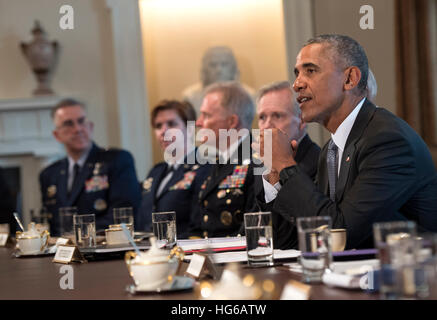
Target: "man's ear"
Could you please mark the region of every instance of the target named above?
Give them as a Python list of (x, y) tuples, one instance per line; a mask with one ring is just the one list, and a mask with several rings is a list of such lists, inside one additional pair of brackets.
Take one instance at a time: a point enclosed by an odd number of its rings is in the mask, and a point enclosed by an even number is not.
[(54, 129), (52, 132), (53, 135), (58, 142), (62, 143), (61, 139), (60, 141), (59, 131), (58, 133), (57, 129)]
[(237, 129), (239, 127), (240, 121), (238, 115), (234, 114), (230, 114), (232, 115), (228, 116), (228, 120), (227, 118), (229, 128), (232, 129)]
[(93, 133), (94, 127), (94, 123), (91, 121), (89, 121), (89, 128), (91, 133)]
[(355, 88), (358, 84), (360, 81), (362, 74), (361, 76), (361, 72), (359, 68), (355, 66), (352, 66), (345, 70), (346, 76), (344, 85), (344, 89), (347, 90), (351, 90)]

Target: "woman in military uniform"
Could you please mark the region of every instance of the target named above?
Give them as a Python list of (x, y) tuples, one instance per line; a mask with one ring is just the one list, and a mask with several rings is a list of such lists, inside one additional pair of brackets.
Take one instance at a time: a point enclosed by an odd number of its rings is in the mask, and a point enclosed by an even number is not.
[[(163, 100), (153, 110), (151, 114), (151, 122), (157, 140), (164, 154), (165, 161), (159, 163), (152, 168), (147, 177), (142, 183), (142, 201), (136, 222), (136, 229), (150, 231), (152, 227), (152, 212), (176, 211), (177, 238), (186, 238), (191, 227), (194, 217), (198, 217), (197, 195), (203, 182), (208, 175), (210, 169), (209, 165), (200, 165), (196, 159), (196, 150), (193, 143), (193, 138), (195, 127), (186, 125), (188, 121), (195, 121), (195, 112), (190, 103), (173, 100)], [(177, 129), (179, 133), (177, 141), (174, 137), (170, 142), (164, 137), (174, 132), (167, 132), (171, 129)]]

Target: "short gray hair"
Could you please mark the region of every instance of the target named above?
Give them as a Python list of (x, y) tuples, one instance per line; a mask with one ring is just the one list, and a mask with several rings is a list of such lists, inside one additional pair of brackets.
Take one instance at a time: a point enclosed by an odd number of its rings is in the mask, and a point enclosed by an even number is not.
[(214, 83), (207, 87), (204, 91), (204, 97), (208, 94), (217, 92), (222, 94), (221, 101), (221, 105), (226, 109), (238, 116), (242, 126), (245, 128), (250, 129), (254, 118), (255, 110), (253, 99), (250, 95), (238, 82), (234, 81), (229, 81), (225, 82), (220, 82)]
[(51, 115), (52, 119), (54, 119), (56, 112), (60, 109), (67, 107), (78, 106), (82, 107), (82, 109), (86, 111), (87, 108), (86, 107), (85, 103), (81, 101), (74, 98), (64, 98), (56, 104), (54, 108), (51, 111)]
[(297, 102), (296, 99), (295, 93), (290, 82), (288, 81), (277, 81), (272, 83), (265, 85), (258, 90), (256, 97), (256, 104), (258, 105), (262, 97), (267, 94), (271, 92), (273, 92), (280, 91), (285, 89), (289, 90), (292, 96), (292, 101), (293, 105), (291, 106), (293, 111), (293, 113), (296, 117), (300, 117), (301, 111)]
[(368, 60), (365, 52), (361, 45), (355, 40), (345, 35), (329, 34), (317, 36), (307, 41), (305, 45), (316, 44), (328, 44), (335, 52), (339, 60), (336, 61), (337, 64), (343, 64), (343, 67), (347, 67), (354, 66), (358, 67), (361, 72), (361, 78), (357, 86), (361, 94), (365, 94), (367, 86), (368, 72)]
[(374, 99), (377, 94), (377, 83), (373, 73), (369, 67), (369, 72), (367, 86), (367, 99), (371, 100), (373, 102)]

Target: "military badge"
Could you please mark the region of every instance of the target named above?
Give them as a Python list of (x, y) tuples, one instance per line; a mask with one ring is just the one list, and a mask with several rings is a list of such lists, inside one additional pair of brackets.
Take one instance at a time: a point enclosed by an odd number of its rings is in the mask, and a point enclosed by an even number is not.
[(219, 189), (236, 188), (241, 188), (244, 184), (248, 169), (248, 165), (237, 165), (234, 169), (233, 173), (225, 178), (220, 184), (218, 187)]
[(94, 203), (94, 208), (99, 211), (105, 210), (107, 208), (107, 204), (105, 200), (103, 199), (97, 199)]
[(243, 191), (241, 189), (237, 188), (233, 190), (233, 194), (234, 196), (238, 196), (243, 194)]
[(228, 226), (232, 224), (232, 214), (228, 211), (224, 211), (221, 213), (220, 220), (223, 225)]
[(48, 187), (47, 190), (47, 195), (48, 197), (52, 197), (56, 195), (57, 189), (56, 185), (52, 185)]
[(177, 182), (176, 184), (169, 188), (169, 190), (185, 190), (189, 189), (196, 175), (196, 172), (190, 171), (185, 173), (183, 179)]
[(199, 167), (199, 165), (194, 165), (192, 168), (192, 170), (197, 170)]
[(143, 185), (143, 189), (147, 192), (149, 192), (151, 189), (153, 181), (153, 177), (150, 177), (145, 180), (144, 179)]
[(98, 176), (100, 174), (100, 170), (102, 166), (102, 163), (98, 162), (96, 162), (94, 166), (93, 174), (94, 176)]
[(105, 176), (94, 176), (85, 182), (85, 189), (87, 193), (92, 192), (100, 191), (109, 188), (108, 175), (103, 175)]

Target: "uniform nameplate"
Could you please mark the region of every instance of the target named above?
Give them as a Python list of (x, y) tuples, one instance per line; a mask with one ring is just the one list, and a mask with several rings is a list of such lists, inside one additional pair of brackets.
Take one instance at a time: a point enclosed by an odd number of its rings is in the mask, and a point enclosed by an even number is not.
[(72, 262), (82, 262), (80, 263), (86, 262), (86, 261), (82, 255), (77, 247), (73, 245), (59, 245), (57, 249), (56, 254), (52, 262), (68, 264)]
[(9, 234), (7, 233), (0, 233), (0, 247), (2, 247), (6, 246), (9, 236)]

